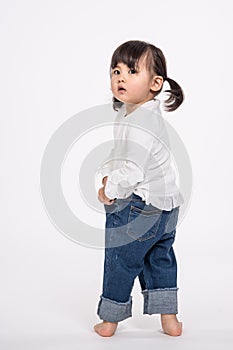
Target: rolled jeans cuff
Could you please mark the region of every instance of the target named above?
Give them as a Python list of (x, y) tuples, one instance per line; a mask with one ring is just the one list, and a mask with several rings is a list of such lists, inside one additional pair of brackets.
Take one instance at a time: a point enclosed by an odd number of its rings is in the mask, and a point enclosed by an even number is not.
[(99, 301), (97, 313), (101, 320), (104, 320), (108, 322), (118, 322), (123, 320), (132, 316), (132, 297), (130, 297), (129, 301), (125, 302), (125, 303), (113, 301), (113, 300), (105, 298), (101, 296)]
[(178, 312), (178, 307), (177, 294), (178, 288), (165, 288), (163, 289), (146, 290), (142, 291), (142, 292), (144, 299), (144, 309), (143, 313), (146, 314), (152, 315), (153, 314), (177, 314)]

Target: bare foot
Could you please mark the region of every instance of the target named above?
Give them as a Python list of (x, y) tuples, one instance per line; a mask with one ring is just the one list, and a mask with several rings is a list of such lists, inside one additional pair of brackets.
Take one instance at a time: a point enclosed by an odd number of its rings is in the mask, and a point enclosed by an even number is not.
[(104, 321), (103, 322), (95, 325), (94, 328), (94, 329), (100, 336), (105, 337), (109, 337), (113, 336), (117, 328), (118, 324), (119, 323), (115, 323)]
[(165, 333), (171, 336), (180, 336), (182, 333), (182, 323), (178, 321), (176, 315), (174, 314), (162, 314), (161, 316), (161, 320), (162, 326), (164, 333)]

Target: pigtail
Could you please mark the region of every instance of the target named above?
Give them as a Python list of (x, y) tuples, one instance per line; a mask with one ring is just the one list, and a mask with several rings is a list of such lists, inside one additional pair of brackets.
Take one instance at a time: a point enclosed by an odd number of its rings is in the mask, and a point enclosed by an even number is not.
[(184, 94), (182, 89), (178, 83), (172, 79), (168, 78), (164, 79), (168, 82), (171, 88), (170, 90), (166, 90), (163, 92), (169, 93), (170, 96), (165, 100), (164, 105), (166, 111), (169, 112), (176, 110), (182, 103), (184, 99)]

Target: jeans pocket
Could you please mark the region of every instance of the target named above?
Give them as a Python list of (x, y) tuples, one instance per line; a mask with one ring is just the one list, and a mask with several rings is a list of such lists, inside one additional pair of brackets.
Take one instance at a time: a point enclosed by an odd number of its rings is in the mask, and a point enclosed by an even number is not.
[(159, 225), (162, 215), (163, 210), (162, 210), (151, 205), (144, 205), (143, 209), (132, 204), (130, 208), (127, 229), (127, 234), (132, 238), (139, 241), (143, 241), (147, 240), (156, 236)]

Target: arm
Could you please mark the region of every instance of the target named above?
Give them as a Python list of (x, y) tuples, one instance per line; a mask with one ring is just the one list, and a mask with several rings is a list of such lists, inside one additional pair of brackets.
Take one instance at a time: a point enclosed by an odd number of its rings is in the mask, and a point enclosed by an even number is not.
[(105, 195), (105, 186), (107, 181), (108, 175), (112, 170), (114, 158), (114, 148), (112, 148), (109, 155), (108, 156), (104, 161), (104, 164), (97, 170), (97, 174), (100, 174), (102, 177), (102, 183), (103, 187), (101, 187), (98, 191), (98, 200), (103, 203), (107, 205), (111, 205), (114, 200), (109, 198)]
[(139, 128), (132, 125), (128, 127), (126, 139), (120, 141), (120, 145), (118, 157), (120, 161), (119, 167), (111, 172), (108, 177), (105, 183), (105, 195), (109, 198), (127, 198), (136, 188), (137, 184), (145, 180), (146, 176), (146, 169), (152, 147), (154, 140), (151, 134)]
[[(104, 164), (100, 166), (97, 171), (97, 174), (101, 174), (102, 178), (106, 177), (107, 176), (111, 173), (113, 167), (114, 159), (114, 148), (112, 148), (107, 158), (104, 159), (103, 163)], [(102, 182), (103, 184), (103, 181)]]
[(114, 199), (112, 199), (108, 198), (105, 194), (105, 185), (107, 180), (107, 176), (105, 176), (102, 181), (102, 182), (104, 186), (99, 189), (98, 193), (98, 197), (99, 201), (107, 205), (111, 205), (114, 201)]

